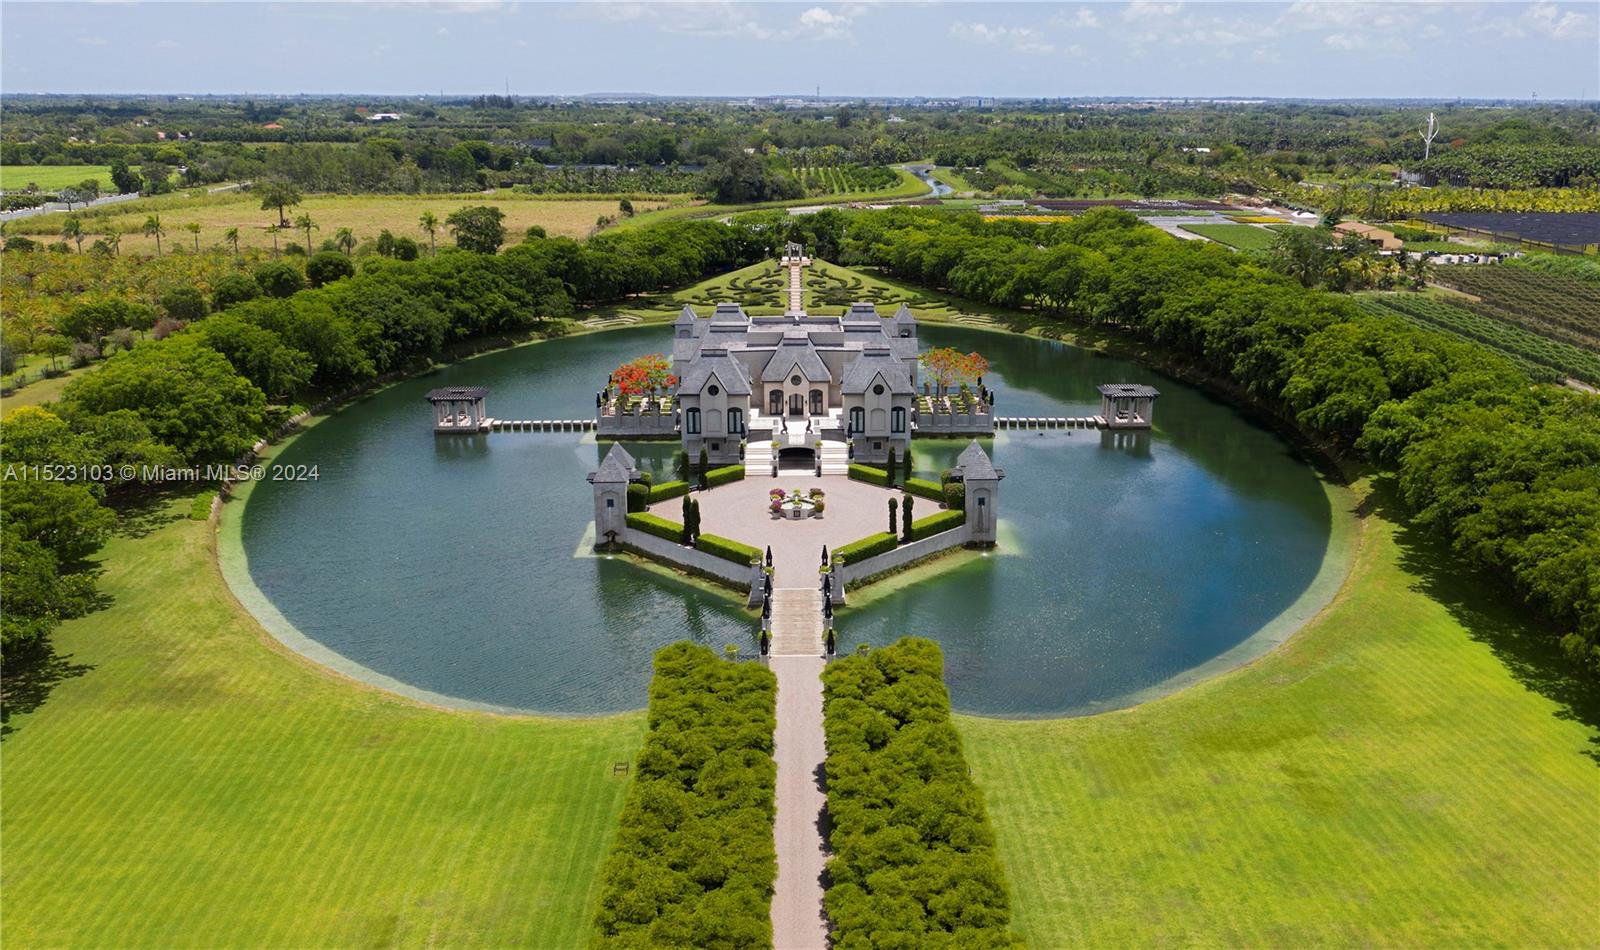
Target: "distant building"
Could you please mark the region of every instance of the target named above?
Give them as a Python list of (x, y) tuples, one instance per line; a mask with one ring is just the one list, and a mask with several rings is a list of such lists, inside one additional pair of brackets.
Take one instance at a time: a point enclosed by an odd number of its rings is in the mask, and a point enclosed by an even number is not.
[(1356, 235), (1376, 246), (1380, 251), (1393, 252), (1401, 250), (1404, 243), (1391, 232), (1372, 225), (1359, 222), (1341, 222), (1332, 228), (1336, 237), (1342, 237), (1346, 235)]
[(401, 113), (384, 112), (380, 113), (374, 113), (366, 117), (366, 121), (371, 122), (398, 121), (403, 117)]

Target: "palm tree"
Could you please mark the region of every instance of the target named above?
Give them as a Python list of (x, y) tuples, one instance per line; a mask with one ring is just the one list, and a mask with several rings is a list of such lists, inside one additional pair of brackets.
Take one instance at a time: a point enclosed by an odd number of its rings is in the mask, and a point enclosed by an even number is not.
[(77, 216), (69, 215), (63, 222), (61, 234), (64, 240), (71, 240), (75, 242), (79, 253), (83, 253), (81, 247), (85, 234), (81, 221)]
[(294, 223), (295, 229), (304, 230), (306, 234), (306, 250), (308, 255), (313, 253), (311, 232), (315, 229), (321, 229), (314, 222), (309, 214), (303, 213), (296, 217)]
[(277, 223), (273, 223), (266, 226), (265, 230), (272, 236), (273, 242), (273, 258), (277, 259), (279, 255), (279, 250), (278, 235), (284, 227)]
[(239, 256), (239, 249), (240, 233), (238, 227), (231, 227), (225, 230), (224, 237), (225, 241), (232, 246), (233, 253), (236, 258)]
[(199, 253), (199, 236), (201, 229), (201, 225), (197, 222), (190, 222), (184, 225), (186, 230), (190, 232), (193, 236), (195, 252)]
[(335, 244), (346, 253), (347, 257), (351, 255), (353, 250), (357, 243), (351, 228), (347, 227), (341, 227), (336, 230), (334, 238)]
[(166, 232), (161, 222), (159, 215), (150, 215), (142, 226), (142, 232), (147, 236), (153, 236), (156, 242), (158, 258), (161, 254), (161, 238)]
[(435, 236), (439, 226), (439, 220), (433, 212), (426, 211), (420, 216), (419, 223), (422, 230), (428, 235), (430, 242), (430, 255), (436, 255)]
[(114, 256), (120, 256), (120, 243), (122, 232), (113, 225), (106, 230), (104, 238), (106, 244), (112, 251)]

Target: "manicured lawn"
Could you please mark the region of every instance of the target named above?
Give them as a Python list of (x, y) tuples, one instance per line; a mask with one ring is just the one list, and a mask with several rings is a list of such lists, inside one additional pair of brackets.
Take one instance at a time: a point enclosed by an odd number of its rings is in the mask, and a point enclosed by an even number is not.
[(1181, 225), (1182, 229), (1236, 249), (1251, 251), (1261, 251), (1270, 250), (1278, 236), (1273, 231), (1250, 224), (1196, 224), (1194, 225)]
[[(375, 239), (383, 229), (418, 240), (426, 251), (428, 239), (417, 224), (422, 212), (432, 211), (441, 223), (436, 239), (440, 245), (450, 246), (452, 239), (443, 222), (451, 212), (468, 205), (494, 205), (504, 213), (508, 245), (515, 245), (529, 225), (543, 226), (549, 234), (583, 238), (595, 228), (598, 217), (618, 215), (618, 201), (606, 199), (545, 199), (505, 192), (481, 195), (313, 195), (285, 212), (291, 221), (300, 214), (309, 214), (318, 228), (311, 233), (316, 246), (343, 227), (352, 228), (358, 240)], [(151, 212), (159, 213), (167, 233), (162, 242), (165, 249), (178, 244), (192, 250), (195, 238), (184, 227), (192, 222), (201, 224), (200, 247), (222, 246), (227, 229), (238, 227), (242, 245), (271, 249), (274, 240), (265, 228), (278, 220), (275, 212), (260, 210), (259, 199), (246, 195), (210, 195), (197, 198), (178, 194), (140, 202), (135, 210), (110, 205), (83, 216), (85, 229), (96, 238), (113, 225), (123, 231), (120, 248), (123, 253), (155, 253), (155, 242), (140, 231)], [(17, 221), (10, 230), (47, 238), (60, 232), (62, 213)], [(668, 200), (634, 200), (634, 207), (641, 213), (669, 206)], [(279, 244), (305, 242), (305, 232), (290, 229), (278, 235)]]
[(29, 372), (28, 376), (32, 381), (18, 389), (11, 395), (0, 399), (0, 416), (18, 407), (39, 405), (58, 399), (72, 378), (86, 369), (70, 370), (59, 376), (47, 379), (39, 378), (35, 372)]
[(1522, 623), (1500, 593), (1447, 571), (1448, 558), (1389, 517), (1389, 495), (1373, 494), (1349, 584), (1325, 614), (1283, 647), (1249, 667), (1147, 705), (1090, 718), (1029, 722), (961, 718), (965, 748), (990, 809), (1015, 897), (1015, 920), (1033, 947), (1190, 946), (1576, 947), (1600, 945), (1600, 920), (1593, 911), (1600, 872), (1600, 719), (1549, 654), (1549, 636)]
[(18, 166), (0, 166), (0, 190), (21, 190), (32, 183), (42, 190), (52, 192), (65, 187), (74, 187), (89, 179), (98, 179), (102, 192), (108, 193), (112, 190), (109, 165), (50, 165)]
[(59, 629), (54, 675), (5, 684), (10, 715), (4, 740), (5, 942), (15, 946), (152, 947), (470, 945), (575, 946), (587, 941), (598, 872), (627, 785), (611, 768), (636, 754), (645, 726), (642, 714), (588, 720), (514, 718), (430, 709), (338, 678), (278, 648), (231, 598), (215, 569), (209, 527), (183, 518), (189, 503), (181, 498), (131, 519), (139, 536), (118, 537), (104, 550), (107, 608)]

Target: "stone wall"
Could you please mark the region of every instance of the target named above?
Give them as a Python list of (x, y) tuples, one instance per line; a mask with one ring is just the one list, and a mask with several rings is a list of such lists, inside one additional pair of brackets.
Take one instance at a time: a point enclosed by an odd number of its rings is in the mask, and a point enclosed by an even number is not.
[(626, 528), (618, 540), (623, 544), (653, 558), (684, 567), (692, 571), (725, 581), (741, 591), (748, 590), (747, 605), (760, 603), (763, 573), (759, 567), (740, 565), (716, 556), (631, 528)]
[(835, 578), (852, 588), (877, 575), (896, 570), (918, 560), (964, 544), (968, 541), (970, 533), (969, 525), (964, 523), (955, 528), (909, 544), (903, 544), (892, 551), (853, 563), (834, 567)]

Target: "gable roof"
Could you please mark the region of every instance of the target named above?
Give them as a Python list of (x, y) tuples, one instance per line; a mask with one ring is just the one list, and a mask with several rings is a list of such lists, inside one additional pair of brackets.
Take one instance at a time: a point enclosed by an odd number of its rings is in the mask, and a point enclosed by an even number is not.
[(914, 392), (910, 376), (901, 360), (893, 356), (887, 348), (875, 348), (867, 350), (848, 367), (841, 383), (841, 391), (845, 394), (860, 394), (866, 392), (875, 379), (882, 376), (891, 393), (908, 394)]
[(675, 326), (693, 325), (697, 319), (697, 315), (690, 304), (685, 304), (678, 317), (675, 321)]
[(1154, 398), (1159, 396), (1159, 392), (1154, 388), (1148, 385), (1121, 383), (1117, 384), (1102, 384), (1097, 386), (1097, 390), (1102, 396), (1115, 397), (1131, 397)]
[(751, 393), (750, 381), (742, 365), (728, 354), (724, 347), (703, 347), (680, 384), (678, 392), (699, 394), (714, 375), (728, 395), (747, 395)]
[(823, 382), (832, 380), (832, 375), (807, 337), (786, 337), (776, 349), (763, 370), (762, 377), (763, 382), (776, 382), (785, 379), (793, 368), (798, 367), (803, 377), (809, 382)]

